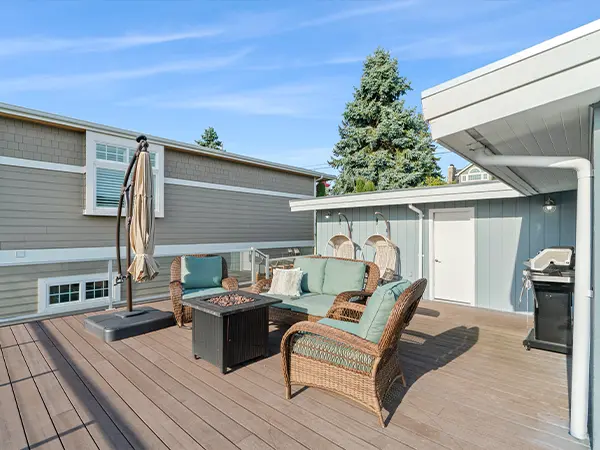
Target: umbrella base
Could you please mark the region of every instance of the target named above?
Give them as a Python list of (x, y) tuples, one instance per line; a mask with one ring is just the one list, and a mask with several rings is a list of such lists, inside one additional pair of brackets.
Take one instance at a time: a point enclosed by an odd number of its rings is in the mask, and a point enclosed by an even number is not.
[(106, 342), (111, 342), (147, 333), (169, 327), (175, 325), (174, 316), (172, 312), (163, 311), (148, 307), (142, 307), (130, 312), (125, 312), (121, 311), (113, 313), (96, 315), (86, 318), (84, 322), (85, 329), (92, 334)]

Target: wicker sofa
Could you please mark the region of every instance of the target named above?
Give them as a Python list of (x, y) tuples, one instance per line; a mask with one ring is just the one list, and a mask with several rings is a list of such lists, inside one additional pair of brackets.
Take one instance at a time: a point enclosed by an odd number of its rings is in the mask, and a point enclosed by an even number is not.
[[(228, 268), (226, 260), (219, 255), (203, 254), (194, 254), (175, 257), (171, 265), (170, 295), (173, 305), (173, 310), (176, 321), (179, 327), (192, 320), (192, 309), (189, 307), (184, 307), (181, 302), (182, 298), (189, 298), (197, 296), (209, 295), (215, 293), (238, 290), (238, 283), (237, 279), (228, 276)], [(216, 257), (221, 258), (221, 286), (210, 288), (198, 288), (186, 289), (182, 280), (182, 260), (183, 256), (199, 258), (205, 258)]]
[(322, 388), (345, 396), (365, 406), (377, 415), (381, 426), (385, 427), (382, 414), (382, 404), (389, 389), (398, 378), (406, 386), (398, 352), (398, 344), (402, 333), (414, 315), (427, 283), (426, 279), (420, 279), (406, 287), (401, 281), (381, 286), (368, 301), (367, 305), (352, 303), (340, 304), (331, 308), (326, 318), (316, 323), (306, 321), (295, 324), (285, 334), (281, 343), (282, 365), (287, 399), (291, 398), (291, 384)]
[[(273, 306), (269, 309), (269, 317), (272, 321), (291, 325), (297, 322), (306, 320), (315, 322), (325, 317), (330, 308), (336, 305), (345, 303), (354, 298), (365, 299), (374, 292), (377, 287), (379, 278), (379, 268), (372, 262), (331, 257), (309, 256), (296, 258), (294, 265), (301, 268), (305, 273), (302, 289), (302, 295), (296, 298), (274, 295), (283, 302)], [(263, 293), (269, 290), (272, 279), (263, 279), (251, 287), (251, 291), (257, 294)]]

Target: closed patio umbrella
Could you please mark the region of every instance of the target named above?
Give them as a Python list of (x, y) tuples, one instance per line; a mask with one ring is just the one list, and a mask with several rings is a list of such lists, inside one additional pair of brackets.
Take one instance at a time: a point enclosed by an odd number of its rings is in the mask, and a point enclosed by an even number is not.
[(138, 146), (139, 154), (133, 180), (133, 209), (131, 218), (130, 241), (132, 249), (135, 254), (134, 260), (129, 267), (128, 271), (136, 282), (143, 282), (152, 280), (159, 272), (159, 265), (153, 257), (154, 250), (155, 220), (152, 170), (150, 156), (147, 150), (148, 144), (144, 139)]

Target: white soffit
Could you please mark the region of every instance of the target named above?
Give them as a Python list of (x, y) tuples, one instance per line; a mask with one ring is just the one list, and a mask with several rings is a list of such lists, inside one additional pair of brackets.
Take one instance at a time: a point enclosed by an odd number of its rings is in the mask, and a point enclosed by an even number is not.
[[(600, 101), (600, 21), (596, 21), (570, 32), (423, 92), (422, 96), (424, 116), (430, 125), (433, 138), (443, 146), (470, 160), (473, 149), (487, 147), (495, 154), (534, 156), (573, 156), (590, 158), (590, 105)], [(567, 171), (498, 167), (485, 167), (491, 174), (526, 195), (576, 189), (576, 175)]]
[(471, 183), (453, 185), (407, 189), (335, 196), (328, 196), (305, 200), (290, 200), (290, 205), (292, 212), (378, 206), (434, 203), (450, 201), (466, 201), (501, 198), (511, 198), (523, 196), (522, 194), (501, 182), (489, 181), (491, 182)]

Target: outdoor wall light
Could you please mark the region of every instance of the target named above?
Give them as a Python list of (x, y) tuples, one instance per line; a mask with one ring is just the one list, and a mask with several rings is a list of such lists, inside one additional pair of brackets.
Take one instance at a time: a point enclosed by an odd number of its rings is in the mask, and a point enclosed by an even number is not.
[(325, 219), (329, 220), (331, 217), (331, 211), (327, 211), (325, 214)]
[(551, 213), (555, 212), (557, 208), (555, 200), (548, 196), (544, 201), (543, 210), (546, 213)]

